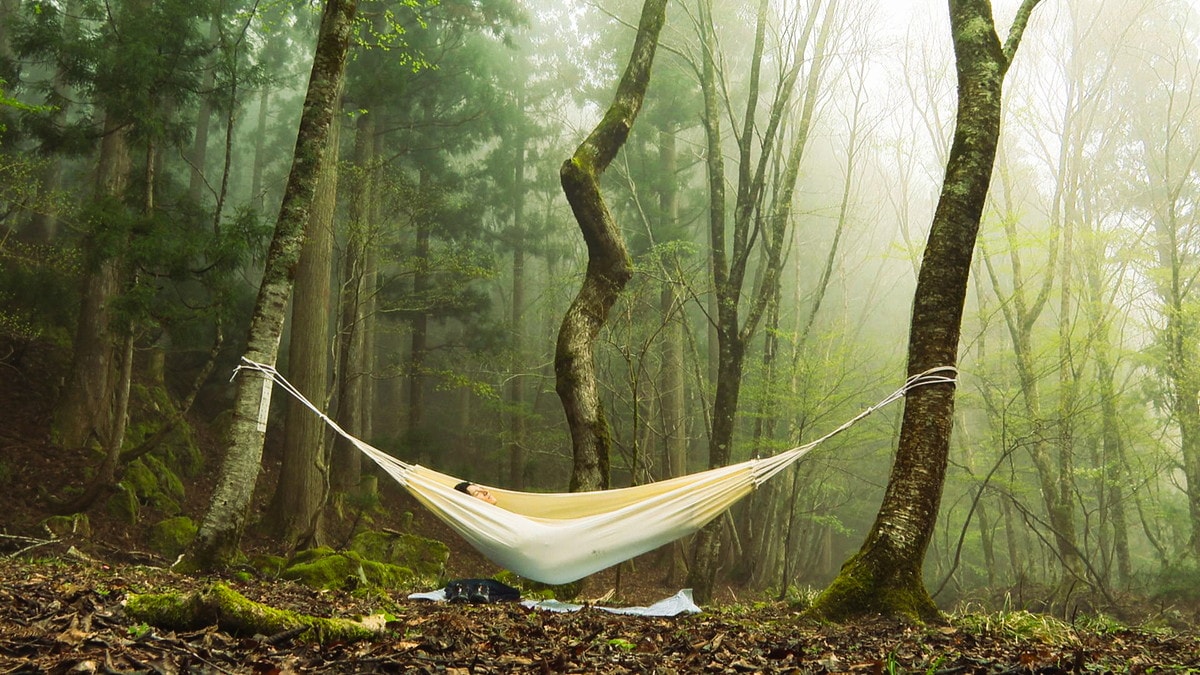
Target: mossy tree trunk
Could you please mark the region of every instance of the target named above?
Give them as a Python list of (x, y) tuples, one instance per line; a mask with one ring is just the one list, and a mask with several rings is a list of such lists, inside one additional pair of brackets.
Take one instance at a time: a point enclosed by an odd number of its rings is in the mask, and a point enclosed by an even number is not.
[(560, 169), (561, 184), (587, 245), (588, 261), (583, 285), (563, 318), (555, 348), (556, 389), (562, 403), (572, 438), (574, 463), (570, 485), (571, 491), (603, 489), (609, 485), (609, 457), (612, 445), (610, 429), (602, 410), (592, 348), (613, 304), (632, 275), (632, 266), (621, 232), (599, 192), (599, 178), (627, 139), (644, 99), (661, 28), (665, 22), (667, 0), (645, 0), (630, 60), (623, 74), (615, 96), (603, 118)]
[[(944, 180), (919, 273), (912, 314), (907, 370), (911, 376), (939, 366), (953, 366), (956, 362), (962, 314), (976, 236), (989, 185), (1000, 131), (1002, 82), (1037, 0), (1024, 0), (1003, 47), (995, 31), (990, 0), (948, 0), (958, 79), (957, 124)], [(814, 603), (813, 613), (835, 621), (878, 613), (916, 621), (939, 621), (941, 616), (924, 585), (921, 572), (925, 553), (933, 532), (943, 488), (953, 416), (954, 388), (948, 383), (915, 388), (906, 398), (897, 453), (880, 511), (862, 548), (844, 564), (839, 575)]]
[[(246, 358), (273, 366), (277, 358), (284, 317), (316, 187), (321, 162), (336, 107), (357, 0), (328, 0), (325, 6), (295, 148), (294, 159), (275, 228), (248, 333)], [(269, 379), (247, 373), (237, 379), (233, 419), (230, 426), (227, 451), (211, 501), (185, 565), (194, 569), (216, 569), (228, 566), (236, 557), (249, 512), (251, 499), (260, 468), (271, 391)]]

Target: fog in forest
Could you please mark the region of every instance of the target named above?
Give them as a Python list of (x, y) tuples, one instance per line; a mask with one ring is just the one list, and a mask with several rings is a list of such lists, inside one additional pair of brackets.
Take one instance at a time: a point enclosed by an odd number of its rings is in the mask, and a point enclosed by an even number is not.
[[(913, 294), (955, 129), (956, 73), (946, 3), (772, 0), (710, 3), (669, 2), (644, 103), (627, 140), (600, 180), (633, 269), (593, 344), (599, 400), (611, 442), (610, 486), (639, 484), (709, 468), (714, 420), (733, 412), (729, 462), (776, 454), (824, 435), (904, 385)], [(1200, 3), (1175, 0), (1042, 0), (1005, 79), (1001, 139), (975, 249), (959, 342), (953, 432), (941, 508), (924, 564), (925, 583), (939, 604), (1070, 582), (1106, 593), (1196, 593), (1200, 543)], [(575, 464), (555, 374), (560, 326), (583, 281), (590, 253), (560, 184), (560, 168), (607, 111), (636, 35), (641, 3), (630, 0), (360, 0), (276, 365), (346, 428), (396, 457), (489, 485), (529, 491), (567, 491)], [(137, 447), (160, 391), (195, 425), (220, 431), (234, 404), (230, 376), (239, 361), (290, 172), (322, 12), (318, 2), (0, 1), (0, 337), (9, 361), (37, 344), (75, 363), (91, 344), (112, 402), (90, 407), (65, 394), (54, 416), (64, 447)], [(877, 515), (899, 438), (903, 400), (877, 411), (827, 441), (722, 517), (721, 579), (756, 589), (823, 588), (861, 544)], [(277, 466), (305, 446), (324, 449), (331, 493), (348, 492), (367, 468), (346, 448), (278, 393), (269, 414), (263, 462)], [(742, 354), (733, 411), (719, 409), (718, 283), (735, 297)], [(1001, 41), (1021, 2), (996, 0), (994, 16)], [(719, 131), (721, 201), (714, 198), (713, 133)], [(133, 387), (116, 425), (122, 380)]]

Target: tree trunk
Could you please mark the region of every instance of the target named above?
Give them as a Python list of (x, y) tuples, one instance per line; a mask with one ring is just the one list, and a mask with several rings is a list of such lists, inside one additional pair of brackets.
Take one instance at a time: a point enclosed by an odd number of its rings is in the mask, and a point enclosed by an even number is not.
[[(67, 81), (67, 74), (60, 63), (56, 67), (47, 101), (53, 108), (48, 121), (53, 128), (61, 129), (65, 127), (71, 111), (72, 88)], [(58, 152), (42, 152), (44, 163), (38, 173), (38, 190), (40, 196), (53, 199), (53, 195), (61, 190), (63, 178), (63, 155)], [(59, 225), (57, 214), (50, 209), (41, 209), (31, 214), (28, 230), (30, 240), (46, 243), (53, 242), (57, 237)], [(68, 40), (76, 39), (79, 28), (79, 14), (76, 0), (65, 0), (60, 11), (62, 37)], [(15, 26), (18, 18), (19, 0), (3, 0), (0, 32)], [(7, 49), (10, 45), (9, 38), (6, 34), (0, 42)], [(14, 77), (8, 81), (9, 85), (18, 82), (17, 73), (11, 73)], [(4, 57), (13, 60), (13, 54), (7, 53)], [(38, 199), (39, 204), (46, 204), (46, 199)], [(0, 73), (0, 78), (5, 78), (5, 74)]]
[[(526, 186), (525, 180), (526, 132), (525, 124), (518, 124), (515, 131), (513, 154), (513, 182), (511, 195), (513, 212), (512, 235), (512, 289), (510, 325), (514, 366), (508, 389), (509, 415), (508, 487), (517, 491), (525, 488), (525, 480), (527, 431), (525, 401), (525, 381), (521, 374), (524, 362), (524, 314), (526, 301), (525, 242), (525, 222), (524, 207)], [(517, 92), (517, 111), (523, 115), (525, 111), (523, 92)]]
[[(288, 370), (290, 381), (309, 401), (326, 401), (329, 385), (328, 367), (331, 270), (334, 241), (334, 217), (337, 204), (340, 124), (333, 123), (329, 131), (295, 277), (295, 292), (292, 308)], [(288, 397), (282, 463), (271, 507), (273, 530), (282, 540), (298, 548), (309, 548), (321, 544), (322, 530), (321, 516), (328, 491), (328, 463), (326, 459), (327, 428), (324, 422), (294, 398)]]
[[(677, 477), (687, 474), (687, 440), (684, 380), (684, 336), (685, 320), (682, 314), (683, 301), (679, 283), (674, 274), (675, 269), (669, 269), (660, 294), (661, 325), (665, 326), (663, 333), (660, 381), (661, 395), (660, 411), (663, 434), (663, 457), (667, 476)], [(674, 178), (678, 170), (676, 131), (671, 129), (660, 131), (660, 170), (667, 178), (662, 181), (659, 206), (661, 222), (670, 231), (676, 231), (679, 219), (679, 190)]]
[(260, 210), (265, 208), (263, 180), (264, 168), (267, 160), (265, 150), (265, 145), (267, 132), (270, 97), (270, 88), (268, 83), (264, 82), (260, 91), (257, 115), (257, 130), (255, 134), (251, 186), (251, 198)]
[[(117, 381), (115, 370), (116, 337), (112, 329), (114, 320), (111, 303), (121, 290), (123, 254), (119, 253), (96, 261), (85, 272), (80, 310), (78, 315), (71, 368), (56, 411), (56, 424), (58, 443), (65, 448), (76, 449), (87, 445), (92, 438), (104, 446), (109, 440)], [(108, 115), (105, 124), (97, 167), (95, 193), (97, 200), (121, 201), (127, 186), (131, 164), (126, 125)]]
[[(359, 388), (363, 404), (360, 425), (360, 437), (371, 439), (375, 432), (376, 388), (377, 322), (379, 262), (379, 245), (369, 245), (365, 252), (362, 287), (365, 291), (362, 307), (361, 327), (363, 334), (361, 358), (359, 360), (360, 380)], [(364, 130), (370, 150), (367, 175), (366, 194), (363, 198), (365, 215), (372, 242), (376, 241), (383, 221), (380, 190), (382, 170), (380, 159), (383, 155), (384, 136), (377, 134), (377, 122), (369, 121)], [(350, 467), (354, 479), (361, 475), (362, 455), (357, 451)], [(368, 487), (376, 484), (371, 482)]]
[[(1000, 130), (1002, 82), (1037, 0), (1024, 0), (1003, 48), (995, 32), (990, 0), (948, 0), (958, 76), (957, 125), (943, 183), (920, 270), (913, 305), (907, 371), (910, 376), (955, 363), (972, 255), (992, 172)], [(896, 457), (881, 508), (862, 548), (843, 565), (840, 574), (813, 604), (812, 613), (834, 620), (879, 613), (915, 621), (941, 621), (941, 616), (924, 585), (920, 569), (934, 529), (944, 483), (953, 418), (954, 386), (946, 383), (918, 387), (907, 394)]]
[[(190, 173), (188, 197), (199, 204), (206, 184), (205, 173), (205, 165), (207, 160), (208, 142), (213, 103), (216, 69), (219, 57), (218, 44), (220, 37), (220, 22), (222, 18), (215, 11), (210, 21), (209, 45), (214, 51), (206, 64), (203, 78), (192, 148), (189, 154)], [(261, 137), (255, 142), (261, 142)]]
[[(9, 66), (15, 63), (15, 56), (12, 44), (13, 30), (19, 17), (20, 0), (0, 0), (0, 63)], [(18, 80), (12, 76), (16, 73), (0, 72), (0, 77), (10, 84)]]
[[(717, 88), (716, 57), (716, 39), (712, 21), (712, 0), (704, 4), (705, 15), (702, 19), (700, 28), (703, 47), (701, 82), (707, 148), (706, 159), (709, 188), (709, 237), (712, 262), (710, 268), (714, 288), (721, 289), (727, 285), (728, 274), (725, 263), (725, 239), (726, 219), (724, 150), (721, 139), (721, 116)], [(719, 553), (716, 523), (711, 523), (699, 531), (694, 539), (693, 563), (688, 575), (687, 584), (692, 587), (697, 601), (706, 603), (711, 596), (716, 572), (716, 560)], [(714, 412), (719, 411), (717, 398), (722, 398), (721, 364), (727, 363), (726, 354), (731, 353), (728, 332), (720, 334), (726, 321), (720, 319), (710, 324), (710, 368), (714, 367), (712, 349), (716, 344), (715, 369), (711, 375), (718, 391), (713, 403)], [(710, 466), (715, 466), (723, 453), (727, 456), (728, 449), (716, 444), (718, 421), (714, 416), (709, 436), (709, 452)], [(719, 317), (722, 311), (738, 312), (736, 301), (731, 307), (719, 293), (714, 293), (712, 314)], [(723, 397), (728, 399), (728, 384)]]
[[(246, 358), (273, 366), (276, 359), (295, 266), (298, 261), (322, 159), (333, 119), (357, 0), (328, 0), (325, 6), (292, 165), (248, 333)], [(189, 553), (188, 568), (215, 569), (227, 567), (236, 555), (249, 513), (250, 504), (259, 471), (271, 393), (270, 380), (260, 376), (244, 374), (237, 379), (233, 418), (229, 432), (227, 451), (212, 499)]]
[[(721, 93), (716, 60), (716, 40), (711, 1), (704, 4), (700, 25), (704, 47), (701, 80), (707, 148), (706, 164), (710, 195), (709, 237), (711, 244), (711, 269), (716, 300), (717, 377), (709, 442), (709, 466), (715, 468), (730, 463), (744, 360), (747, 347), (763, 317), (782, 269), (782, 246), (790, 221), (786, 207), (775, 213), (762, 209), (767, 167), (778, 150), (796, 82), (806, 58), (807, 45), (820, 10), (819, 2), (810, 6), (804, 28), (799, 31), (789, 62), (781, 66), (780, 83), (775, 89), (764, 127), (759, 130), (757, 116), (769, 2), (762, 0), (758, 5), (755, 38), (748, 78), (749, 83), (742, 131), (737, 135), (738, 169), (731, 241), (727, 249), (725, 175), (720, 126), (725, 115), (720, 106)], [(713, 521), (696, 535), (694, 562), (688, 581), (698, 602), (709, 601), (715, 581), (720, 549), (718, 530), (722, 522)], [(740, 309), (751, 250), (759, 238), (755, 236), (762, 219), (767, 221), (762, 243), (764, 253), (760, 281), (751, 296), (743, 325)], [(756, 142), (760, 150), (756, 162), (753, 157)], [(793, 157), (803, 150), (800, 142)]]
[[(339, 312), (336, 422), (348, 433), (360, 438), (363, 434), (363, 376), (362, 369), (365, 334), (363, 322), (363, 305), (366, 292), (366, 276), (364, 272), (367, 235), (360, 224), (351, 224), (355, 230), (350, 236), (343, 261), (343, 278)], [(332, 471), (331, 487), (334, 492), (343, 493), (353, 490), (358, 484), (361, 477), (361, 452), (344, 437), (335, 436), (331, 462)]]
[[(1124, 452), (1115, 369), (1112, 356), (1111, 319), (1112, 306), (1103, 282), (1107, 253), (1103, 245), (1086, 245), (1080, 258), (1084, 265), (1084, 275), (1086, 280), (1087, 300), (1084, 304), (1089, 334), (1093, 336), (1095, 355), (1096, 385), (1100, 408), (1099, 489), (1099, 500), (1101, 504), (1100, 520), (1103, 526), (1110, 528), (1119, 584), (1123, 587), (1127, 586), (1132, 572), (1128, 535), (1128, 515), (1125, 509), (1125, 489), (1129, 478), (1125, 470)], [(1104, 242), (1096, 232), (1089, 232), (1085, 242)]]
[(582, 287), (568, 309), (560, 326), (555, 355), (556, 386), (571, 433), (574, 462), (570, 487), (571, 491), (605, 489), (609, 483), (609, 459), (612, 443), (609, 426), (601, 407), (592, 348), (613, 304), (632, 275), (632, 268), (622, 235), (602, 197), (598, 180), (627, 138), (644, 99), (660, 31), (665, 21), (667, 0), (645, 0), (629, 63), (618, 85), (616, 96), (601, 121), (559, 170), (561, 183), (588, 249), (588, 263)]
[[(367, 387), (370, 382), (368, 340), (374, 331), (368, 330), (369, 309), (373, 296), (374, 281), (369, 269), (372, 246), (369, 245), (376, 223), (376, 115), (366, 114), (358, 119), (355, 138), (356, 194), (350, 205), (350, 233), (343, 262), (338, 335), (337, 420), (344, 430), (358, 437), (369, 437), (368, 423), (370, 406)], [(345, 493), (357, 488), (361, 482), (362, 466), (361, 452), (344, 438), (339, 436), (334, 439), (331, 485), (334, 492)]]
[[(412, 295), (418, 307), (412, 314), (408, 371), (407, 444), (420, 463), (429, 464), (431, 459), (429, 438), (425, 429), (425, 404), (429, 314), (420, 308), (426, 306), (431, 287), (430, 262), (430, 240), (432, 227), (430, 210), (423, 207), (417, 207), (414, 219), (415, 234)], [(420, 168), (417, 194), (419, 202), (431, 199), (433, 190), (428, 169)]]
[[(686, 320), (682, 311), (683, 301), (677, 266), (671, 265), (664, 270), (664, 281), (660, 294), (660, 321), (663, 326), (661, 364), (659, 379), (660, 400), (659, 409), (662, 432), (662, 453), (663, 477), (678, 477), (688, 473), (688, 448), (684, 350)], [(678, 171), (677, 129), (673, 125), (659, 131), (659, 170), (664, 179), (660, 181), (659, 204), (659, 220), (668, 232), (676, 232), (679, 224), (679, 191), (675, 177)], [(670, 548), (670, 560), (664, 579), (673, 585), (683, 583), (686, 570), (683, 542), (674, 542)]]

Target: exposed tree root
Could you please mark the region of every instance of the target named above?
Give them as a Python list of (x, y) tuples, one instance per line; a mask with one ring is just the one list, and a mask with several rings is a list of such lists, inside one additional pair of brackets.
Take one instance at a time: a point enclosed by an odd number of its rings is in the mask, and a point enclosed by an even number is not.
[(163, 594), (131, 594), (126, 601), (125, 608), (130, 618), (161, 628), (179, 631), (196, 630), (212, 625), (232, 634), (244, 636), (264, 636), (268, 642), (276, 635), (287, 634), (297, 635), (302, 639), (322, 643), (338, 641), (369, 639), (377, 636), (382, 626), (372, 627), (367, 622), (345, 619), (316, 617), (278, 609), (249, 600), (223, 583), (216, 583), (190, 594), (169, 593)]

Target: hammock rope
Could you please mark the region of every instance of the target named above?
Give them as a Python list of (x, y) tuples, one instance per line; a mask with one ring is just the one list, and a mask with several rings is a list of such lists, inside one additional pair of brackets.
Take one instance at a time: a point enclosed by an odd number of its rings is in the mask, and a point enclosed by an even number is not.
[[(827, 440), (839, 434), (876, 411), (900, 399), (915, 387), (956, 383), (957, 370), (951, 366), (936, 367), (909, 378), (903, 386), (818, 439), (765, 458), (759, 458), (665, 480), (618, 489), (570, 493), (528, 493), (485, 486), (497, 499), (496, 506), (453, 489), (460, 479), (396, 458), (348, 433), (293, 386), (274, 367), (244, 358), (233, 374), (251, 370), (264, 378), (263, 397), (267, 399), (277, 384), (378, 465), (428, 509), (493, 562), (528, 578), (553, 584), (570, 582), (651, 550), (699, 529), (747, 494)], [(269, 402), (265, 400), (261, 407), (265, 412)]]

